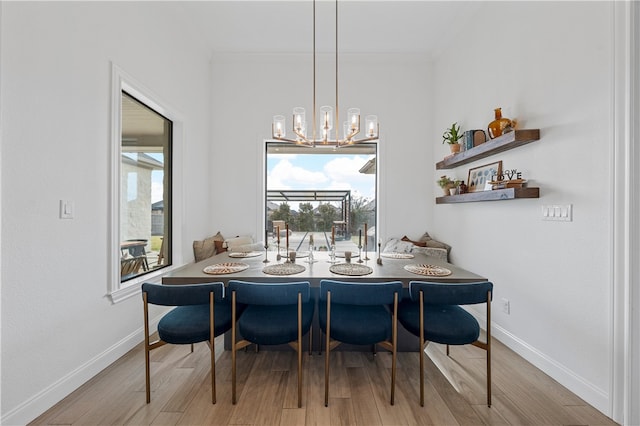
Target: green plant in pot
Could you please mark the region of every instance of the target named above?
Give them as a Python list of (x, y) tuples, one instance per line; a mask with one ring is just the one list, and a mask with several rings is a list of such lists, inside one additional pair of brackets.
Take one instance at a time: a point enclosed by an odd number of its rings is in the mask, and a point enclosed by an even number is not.
[(443, 135), (443, 144), (446, 143), (450, 145), (451, 152), (455, 153), (460, 151), (460, 147), (459, 140), (463, 138), (463, 133), (459, 125), (456, 122), (452, 124), (450, 128), (446, 129)]
[(453, 180), (446, 175), (442, 175), (439, 180), (437, 180), (438, 185), (443, 189), (445, 195), (449, 195), (449, 190), (450, 188), (454, 188), (456, 187), (455, 182), (457, 182)]

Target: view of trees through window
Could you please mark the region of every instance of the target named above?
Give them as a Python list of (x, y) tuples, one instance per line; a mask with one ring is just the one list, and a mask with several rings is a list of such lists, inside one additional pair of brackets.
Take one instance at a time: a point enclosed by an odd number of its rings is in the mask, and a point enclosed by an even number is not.
[(376, 201), (376, 144), (370, 144), (334, 149), (300, 147), (274, 142), (268, 142), (266, 152), (266, 229), (274, 230), (274, 223), (286, 223), (293, 232), (311, 232), (330, 233), (333, 227), (339, 239), (351, 239), (365, 232), (366, 223), (369, 238), (376, 242), (375, 231), (377, 206)]

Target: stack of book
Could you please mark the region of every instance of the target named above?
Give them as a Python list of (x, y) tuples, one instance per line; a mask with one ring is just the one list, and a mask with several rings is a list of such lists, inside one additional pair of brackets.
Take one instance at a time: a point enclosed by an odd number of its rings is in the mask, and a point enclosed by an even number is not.
[(499, 189), (514, 188), (522, 188), (527, 186), (527, 180), (523, 179), (511, 179), (513, 180), (493, 181), (488, 182), (492, 185), (493, 190)]

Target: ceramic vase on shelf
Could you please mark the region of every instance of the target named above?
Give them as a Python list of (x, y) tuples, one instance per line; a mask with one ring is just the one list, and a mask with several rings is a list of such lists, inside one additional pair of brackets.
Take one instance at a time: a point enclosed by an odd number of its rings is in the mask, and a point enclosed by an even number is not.
[(488, 132), (491, 139), (498, 137), (513, 130), (513, 122), (508, 118), (503, 118), (501, 108), (497, 108), (494, 110), (495, 114), (495, 119), (488, 126)]
[(459, 153), (461, 149), (461, 145), (459, 143), (455, 143), (453, 144), (449, 144), (450, 149), (451, 153)]

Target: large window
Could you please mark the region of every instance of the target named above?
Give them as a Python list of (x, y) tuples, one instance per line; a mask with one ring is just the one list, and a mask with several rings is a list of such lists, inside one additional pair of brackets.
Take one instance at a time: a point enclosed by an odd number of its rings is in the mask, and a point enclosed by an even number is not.
[(148, 89), (114, 64), (112, 68), (112, 115), (110, 193), (109, 274), (108, 296), (115, 303), (138, 294), (141, 282), (157, 282), (165, 272), (182, 263), (183, 258), (180, 252), (175, 250), (175, 241), (181, 241), (180, 228), (174, 225), (181, 222), (181, 209), (173, 207), (183, 204), (181, 194), (174, 189), (182, 185), (182, 174), (183, 118)]
[[(302, 238), (309, 233), (314, 233), (316, 240), (315, 244), (320, 248), (327, 245), (333, 231), (341, 243), (353, 242), (355, 248), (360, 235), (366, 231), (371, 242), (377, 241), (376, 233), (377, 213), (377, 143), (366, 143), (338, 149), (317, 147), (311, 148), (271, 141), (266, 143), (266, 167), (265, 218), (266, 230), (275, 230), (274, 223), (286, 223), (292, 232), (300, 233)], [(375, 250), (374, 244), (370, 244), (368, 250)]]
[(171, 264), (171, 169), (172, 121), (163, 116), (131, 95), (123, 91), (122, 97), (120, 186), (120, 252), (121, 258), (120, 281), (125, 282)]

